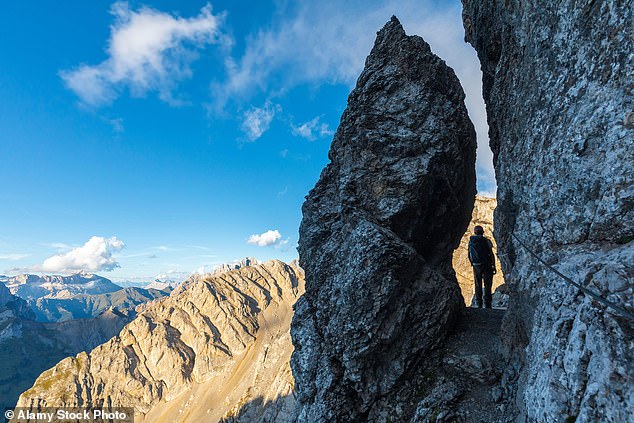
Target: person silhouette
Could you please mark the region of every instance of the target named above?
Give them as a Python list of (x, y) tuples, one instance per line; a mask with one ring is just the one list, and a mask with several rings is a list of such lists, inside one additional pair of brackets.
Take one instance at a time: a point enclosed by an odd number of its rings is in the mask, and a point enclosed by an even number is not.
[[(496, 272), (495, 260), (492, 243), (488, 238), (484, 237), (484, 231), (483, 227), (478, 225), (474, 227), (474, 235), (470, 237), (468, 247), (468, 256), (474, 272), (475, 294), (476, 307), (482, 308), (484, 298), (484, 308), (492, 308), (492, 288), (493, 276)], [(483, 294), (483, 281), (484, 283), (484, 297)]]

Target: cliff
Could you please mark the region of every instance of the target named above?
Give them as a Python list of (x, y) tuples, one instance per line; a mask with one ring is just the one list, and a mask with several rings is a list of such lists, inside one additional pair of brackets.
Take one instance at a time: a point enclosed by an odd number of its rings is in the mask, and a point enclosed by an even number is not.
[(451, 261), (452, 252), (457, 247), (470, 219), (475, 193), (475, 133), (464, 105), (464, 93), (454, 72), (430, 50), (429, 45), (419, 36), (407, 36), (395, 16), (377, 35), (376, 41), (343, 114), (329, 153), (330, 161), (304, 203), (299, 244), (300, 263), (306, 272), (306, 293), (298, 300), (291, 330), (295, 350), (291, 362), (296, 381), (300, 421), (383, 421), (390, 415), (402, 418), (415, 411), (406, 405), (417, 390), (420, 365), (429, 351), (440, 343), (463, 306)]
[(524, 243), (547, 263), (599, 295), (627, 309), (634, 309), (634, 295), (631, 282), (634, 271), (634, 84), (634, 15), (631, 1), (523, 1), (463, 0), (463, 16), (466, 40), (476, 48), (483, 72), (483, 88), (498, 186), (495, 232), (510, 295), (509, 311), (504, 322), (503, 342), (507, 351), (506, 396), (514, 398), (520, 418), (532, 421), (632, 421), (634, 417), (634, 341), (632, 323), (562, 280), (528, 253)]

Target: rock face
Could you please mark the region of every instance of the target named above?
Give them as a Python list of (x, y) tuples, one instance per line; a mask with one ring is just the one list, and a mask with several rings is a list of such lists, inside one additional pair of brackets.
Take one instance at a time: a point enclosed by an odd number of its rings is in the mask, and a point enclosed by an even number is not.
[(395, 398), (397, 389), (404, 386), (425, 354), (440, 341), (461, 307), (462, 301), (451, 262), (452, 251), (457, 247), (469, 221), (475, 193), (475, 133), (464, 105), (464, 93), (453, 71), (430, 51), (429, 45), (420, 37), (407, 35), (394, 16), (379, 33), (343, 115), (329, 154), (330, 161), (304, 204), (299, 246), (300, 262), (306, 273), (306, 293), (297, 303), (291, 331), (295, 350), (291, 360), (300, 408), (299, 421), (378, 421), (388, 407), (395, 407), (393, 416), (407, 411), (397, 410), (402, 398)]
[(634, 88), (634, 16), (631, 0), (598, 1), (523, 1), (463, 0), (466, 38), (477, 50), (483, 70), (483, 87), (498, 185), (496, 219), (496, 237), (510, 297), (503, 338), (510, 359), (507, 385), (516, 399), (519, 415), (531, 421), (634, 421), (634, 341), (631, 323), (569, 285), (531, 257), (514, 236), (522, 240), (543, 259), (563, 273), (624, 308), (634, 309), (632, 278), (634, 271)]
[(0, 307), (4, 306), (9, 302), (14, 300), (14, 296), (13, 296), (8, 288), (2, 283), (0, 283)]
[[(475, 201), (471, 219), (467, 231), (463, 236), (459, 247), (454, 251), (453, 258), (453, 265), (465, 304), (468, 306), (472, 304), (475, 289), (473, 275), (473, 270), (468, 258), (468, 246), (469, 238), (473, 233), (473, 227), (479, 225), (483, 227), (485, 232), (485, 236), (492, 241), (494, 253), (497, 251), (496, 241), (493, 237), (493, 214), (497, 204), (496, 199), (477, 195)], [(498, 272), (493, 279), (493, 290), (504, 283), (502, 272), (500, 271), (499, 260), (496, 264)]]
[[(18, 406), (35, 408), (49, 406), (130, 406), (136, 408), (138, 421), (217, 421), (224, 419), (235, 421), (284, 421), (291, 418), (296, 403), (292, 394), (294, 384), (289, 364), (292, 345), (289, 332), (293, 303), (303, 291), (302, 275), (293, 268), (279, 261), (271, 261), (260, 265), (190, 280), (180, 285), (170, 296), (148, 304), (143, 312), (115, 337), (89, 352), (65, 359), (39, 377), (33, 387), (21, 395)], [(261, 407), (275, 399), (275, 407)]]

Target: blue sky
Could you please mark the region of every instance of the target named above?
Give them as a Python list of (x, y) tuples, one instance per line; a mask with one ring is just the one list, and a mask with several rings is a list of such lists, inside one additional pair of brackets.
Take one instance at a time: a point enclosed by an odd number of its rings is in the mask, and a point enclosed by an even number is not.
[(478, 63), (473, 49), (464, 43), (459, 1), (319, 1), (189, 1), (110, 2), (80, 0), (59, 2), (11, 2), (3, 4), (0, 22), (0, 140), (0, 202), (0, 272), (68, 273), (81, 269), (100, 273), (113, 279), (150, 279), (160, 274), (179, 278), (243, 256), (289, 260), (295, 259), (302, 201), (327, 161), (327, 151), (347, 99), (373, 43), (376, 31), (395, 13), (409, 34), (421, 34), (458, 74), (467, 93), (467, 106), (478, 133), (478, 190), (493, 193), (494, 185)]

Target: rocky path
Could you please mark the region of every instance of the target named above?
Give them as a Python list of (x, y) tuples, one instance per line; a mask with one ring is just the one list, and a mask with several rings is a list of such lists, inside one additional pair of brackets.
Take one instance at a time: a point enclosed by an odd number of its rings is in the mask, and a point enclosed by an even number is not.
[(508, 408), (500, 385), (502, 362), (499, 345), (499, 336), (505, 309), (488, 309), (466, 308), (454, 330), (450, 335), (438, 359), (438, 366), (426, 374), (428, 386), (425, 398), (419, 403), (414, 422), (479, 422), (493, 423), (509, 421)]

